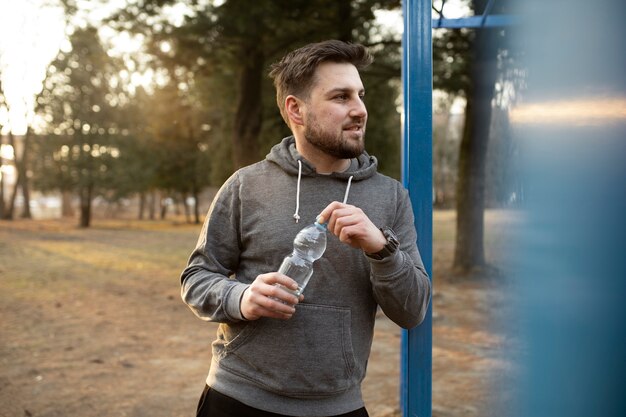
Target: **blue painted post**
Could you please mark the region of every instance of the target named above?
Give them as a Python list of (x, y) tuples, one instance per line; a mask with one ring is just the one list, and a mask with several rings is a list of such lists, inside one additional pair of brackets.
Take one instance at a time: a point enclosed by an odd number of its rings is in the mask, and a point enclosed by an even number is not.
[[(402, 177), (404, 186), (408, 189), (412, 201), (418, 238), (418, 245), (425, 267), (432, 278), (432, 63), (431, 0), (403, 0), (404, 25), (403, 44), (403, 63), (402, 67), (404, 98), (402, 164)], [(402, 332), (401, 371), (401, 404), (403, 417), (431, 417), (432, 411), (432, 304), (426, 318), (418, 328)]]

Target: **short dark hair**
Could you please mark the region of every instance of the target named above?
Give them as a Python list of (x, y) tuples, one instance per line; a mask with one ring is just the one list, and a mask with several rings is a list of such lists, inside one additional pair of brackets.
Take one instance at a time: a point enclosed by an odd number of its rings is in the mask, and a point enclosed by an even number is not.
[(276, 100), (282, 116), (285, 121), (289, 126), (289, 121), (284, 109), (284, 102), (288, 94), (307, 98), (314, 81), (313, 77), (318, 66), (323, 62), (344, 63), (350, 63), (360, 70), (368, 66), (373, 61), (373, 57), (363, 45), (336, 40), (328, 40), (321, 42), (308, 44), (287, 54), (279, 61), (273, 64), (270, 68), (269, 76), (273, 79), (276, 90)]

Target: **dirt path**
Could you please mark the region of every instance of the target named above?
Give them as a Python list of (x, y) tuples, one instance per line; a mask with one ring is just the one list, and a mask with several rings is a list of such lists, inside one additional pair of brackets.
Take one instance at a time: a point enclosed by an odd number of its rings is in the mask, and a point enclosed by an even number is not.
[[(91, 230), (78, 230), (70, 223), (59, 221), (17, 221), (0, 225), (0, 417), (36, 416), (40, 417), (93, 416), (172, 417), (193, 416), (197, 399), (203, 386), (210, 359), (210, 344), (217, 325), (201, 322), (180, 302), (177, 278), (197, 237), (198, 227), (179, 224), (100, 221)], [(505, 301), (501, 292), (485, 281), (453, 282), (447, 278), (435, 283), (433, 416), (484, 416), (484, 405), (491, 401), (489, 384), (493, 377), (510, 371), (510, 366), (500, 353), (507, 342), (502, 336), (488, 330), (493, 311)], [(377, 320), (375, 339), (364, 388), (367, 407), (373, 417), (399, 416), (398, 393), (400, 331), (381, 314)]]

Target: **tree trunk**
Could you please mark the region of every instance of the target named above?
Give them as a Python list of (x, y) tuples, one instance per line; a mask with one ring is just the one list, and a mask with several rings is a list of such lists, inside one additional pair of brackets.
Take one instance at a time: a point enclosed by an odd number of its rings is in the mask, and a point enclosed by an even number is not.
[(82, 187), (80, 191), (80, 219), (79, 226), (82, 228), (87, 228), (90, 226), (91, 218), (91, 210), (92, 200), (93, 186), (87, 185)]
[(257, 41), (244, 47), (241, 73), (238, 103), (233, 128), (233, 161), (235, 169), (246, 166), (258, 161), (259, 148), (258, 139), (261, 130), (262, 120), (262, 78), (264, 71), (264, 55), (260, 45)]
[(145, 192), (141, 192), (139, 195), (139, 203), (138, 216), (138, 220), (143, 220), (144, 218), (144, 214), (146, 203), (146, 196)]
[[(5, 211), (4, 191), (5, 185), (5, 176), (3, 173), (2, 169), (4, 165), (4, 159), (0, 153), (0, 219), (4, 219)], [(2, 146), (1, 134), (0, 137), (0, 150)]]
[(62, 193), (61, 200), (62, 198), (61, 207), (61, 213), (62, 217), (73, 217), (74, 215), (74, 211), (72, 205), (72, 195), (71, 191), (65, 190), (63, 190)]
[[(4, 219), (5, 213), (5, 202), (4, 197), (5, 177), (3, 173), (2, 169), (4, 165), (4, 158), (2, 157), (1, 150), (3, 143), (2, 133), (0, 133), (0, 219)], [(1, 80), (0, 83), (0, 94), (2, 94), (3, 90)], [(0, 95), (0, 102), (4, 102), (4, 96)], [(0, 123), (0, 132), (1, 132), (3, 127)]]
[(30, 209), (30, 190), (28, 176), (28, 161), (30, 141), (30, 129), (28, 129), (25, 136), (24, 135), (21, 160), (19, 168), (20, 170), (19, 176), (22, 177), (21, 188), (24, 201), (21, 216), (21, 218), (29, 219), (33, 218)]
[(199, 201), (199, 194), (198, 190), (194, 189), (193, 193), (194, 207), (194, 218), (195, 224), (200, 224), (200, 220)]
[(184, 209), (185, 219), (186, 223), (191, 223), (191, 213), (189, 205), (187, 201), (187, 196), (188, 195), (184, 194), (181, 196), (182, 200), (182, 204)]
[(152, 190), (149, 195), (149, 219), (151, 220), (155, 220), (156, 216), (156, 199), (157, 201), (156, 191)]
[(180, 210), (181, 203), (183, 206), (183, 210), (186, 214), (188, 212), (188, 208), (186, 202), (186, 196), (183, 192), (180, 196), (181, 200), (177, 199), (179, 198), (174, 198), (173, 201), (174, 212), (176, 216), (180, 216), (181, 214), (181, 208)]
[(168, 206), (166, 202), (166, 199), (162, 198), (159, 199), (160, 207), (160, 218), (161, 220), (165, 220), (167, 214)]
[(10, 195), (8, 204), (5, 209), (4, 218), (6, 220), (14, 220), (15, 203), (18, 191), (21, 184), (22, 177), (17, 173), (16, 181), (14, 185)]
[(485, 265), (484, 244), (485, 169), (493, 98), (497, 67), (497, 30), (482, 28), (477, 30), (474, 46), (474, 53), (472, 69), (472, 89), (468, 91), (464, 131), (460, 149), (457, 188), (457, 227), (454, 268), (463, 274)]
[(13, 134), (10, 130), (8, 134), (9, 141), (9, 145), (12, 147), (14, 156), (14, 162), (16, 173), (16, 180), (13, 186), (9, 199), (8, 205), (5, 207), (3, 219), (8, 220), (13, 220), (14, 216), (15, 203), (19, 187), (21, 187), (22, 177), (18, 168), (18, 153), (16, 149), (16, 145)]

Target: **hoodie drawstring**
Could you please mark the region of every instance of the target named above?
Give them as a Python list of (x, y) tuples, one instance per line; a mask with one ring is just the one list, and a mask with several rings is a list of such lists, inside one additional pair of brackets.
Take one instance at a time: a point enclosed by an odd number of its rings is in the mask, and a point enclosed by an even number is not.
[(346, 204), (349, 194), (351, 183), (353, 176), (350, 176), (348, 182), (345, 193), (343, 201), (343, 204)]
[[(297, 224), (300, 219), (299, 212), (300, 187), (301, 181), (302, 165), (301, 160), (297, 160), (299, 168), (298, 171), (298, 176), (296, 194), (296, 205), (295, 212), (293, 216)], [(343, 204), (346, 204), (348, 198), (352, 180), (354, 176), (349, 176), (348, 182), (343, 200)]]
[(300, 218), (299, 213), (299, 206), (300, 188), (301, 178), (302, 168), (302, 164), (300, 160), (298, 160), (299, 169), (298, 172), (297, 188), (296, 193), (296, 208), (293, 217), (294, 219), (297, 224)]

